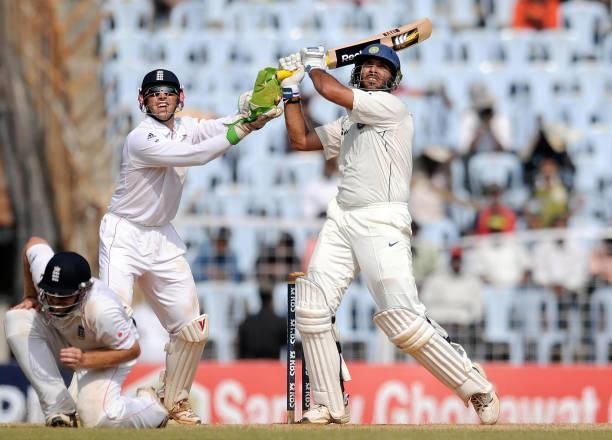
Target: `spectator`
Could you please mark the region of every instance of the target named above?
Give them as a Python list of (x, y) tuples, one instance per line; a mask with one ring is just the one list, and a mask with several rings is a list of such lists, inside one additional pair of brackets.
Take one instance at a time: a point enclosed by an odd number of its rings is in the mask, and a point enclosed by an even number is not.
[(569, 216), (569, 197), (567, 189), (563, 184), (559, 175), (556, 162), (552, 159), (547, 158), (542, 161), (536, 179), (532, 197), (528, 204), (527, 220), (530, 228), (549, 228), (554, 226), (556, 222)]
[(464, 113), (460, 122), (459, 143), (459, 151), (469, 156), (475, 153), (484, 152), (501, 151), (510, 148), (510, 136), (511, 132), (510, 121), (506, 115), (496, 112), (495, 105), (495, 98), (485, 84), (481, 83), (474, 83), (469, 87), (469, 92), (471, 104), (471, 109)]
[(514, 7), (513, 24), (513, 28), (524, 29), (529, 29), (540, 30), (557, 28), (559, 24), (559, 0), (517, 0)]
[[(552, 239), (544, 239), (536, 242), (532, 250), (533, 257), (533, 280), (535, 284), (549, 288), (560, 295), (565, 291), (577, 293), (583, 290), (587, 283), (588, 273), (588, 257), (584, 248), (574, 240), (568, 240), (563, 237)], [(567, 227), (567, 218), (559, 217), (551, 226), (561, 229)]]
[(589, 273), (592, 278), (591, 283), (593, 288), (597, 288), (603, 286), (609, 286), (612, 282), (612, 237), (604, 237), (601, 243), (592, 253), (589, 260)]
[(575, 171), (575, 167), (566, 149), (566, 143), (558, 128), (546, 126), (541, 115), (537, 117), (537, 130), (536, 134), (531, 142), (522, 153), (523, 171), (524, 180), (525, 184), (531, 188), (534, 187), (536, 176), (542, 162), (547, 159), (553, 160), (556, 164), (559, 170), (559, 174), (562, 181), (566, 188), (571, 188), (573, 185), (573, 178)]
[(277, 283), (286, 281), (289, 274), (301, 270), (300, 258), (297, 256), (293, 237), (288, 232), (283, 232), (280, 237), (278, 242), (273, 246), (266, 246), (262, 248), (256, 260), (256, 276), (259, 283), (263, 283), (267, 286), (273, 286)]
[[(496, 234), (484, 240), (471, 252), (471, 256), (469, 268), (466, 266), (469, 272), (478, 275), (485, 284), (496, 288), (510, 288), (527, 284), (531, 264), (530, 257), (523, 243), (515, 239), (509, 234)], [(489, 232), (501, 232), (493, 229)]]
[(441, 257), (439, 248), (428, 241), (421, 238), (420, 229), (421, 231), (419, 224), (413, 221), (411, 225), (412, 234), (411, 247), (413, 270), (413, 274), (415, 281), (418, 290), (422, 284), (431, 274), (435, 272), (439, 265), (440, 257)]
[(512, 209), (505, 205), (502, 200), (503, 192), (499, 186), (493, 185), (485, 188), (485, 194), (489, 200), (488, 205), (477, 214), (476, 225), (476, 233), (481, 235), (498, 232), (511, 232), (515, 230), (516, 224), (516, 216)]
[(446, 202), (450, 196), (450, 178), (448, 165), (452, 155), (449, 150), (443, 147), (429, 146), (424, 150), (422, 155), (414, 161), (414, 172), (412, 177), (409, 203), (411, 216), (414, 221), (422, 225), (438, 222), (446, 218)]
[(286, 343), (286, 324), (283, 318), (275, 314), (273, 307), (273, 298), (271, 286), (264, 284), (259, 284), (259, 293), (261, 300), (261, 308), (259, 312), (248, 316), (240, 325), (238, 329), (238, 357), (241, 359), (278, 359), (282, 348)]
[(303, 193), (304, 206), (303, 207), (305, 219), (325, 218), (327, 207), (330, 200), (335, 197), (338, 191), (338, 169), (337, 160), (335, 157), (324, 161), (323, 172), (322, 179), (309, 182), (304, 188)]
[(484, 304), (482, 294), (482, 282), (478, 277), (463, 271), (463, 253), (461, 247), (453, 247), (450, 253), (450, 266), (439, 271), (426, 280), (421, 290), (421, 299), (427, 307), (428, 315), (446, 329), (452, 340), (458, 343), (473, 353), (481, 326), (484, 310)]
[(201, 246), (199, 253), (194, 262), (195, 269), (194, 274), (194, 278), (196, 282), (213, 280), (218, 281), (228, 281), (240, 282), (242, 278), (240, 271), (239, 273), (237, 258), (229, 245), (231, 238), (231, 229), (222, 226), (212, 240), (212, 246), (207, 242)]

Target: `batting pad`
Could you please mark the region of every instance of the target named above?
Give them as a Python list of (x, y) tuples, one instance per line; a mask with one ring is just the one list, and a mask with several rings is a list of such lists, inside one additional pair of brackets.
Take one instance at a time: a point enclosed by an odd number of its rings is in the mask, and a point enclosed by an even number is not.
[(191, 386), (204, 348), (208, 338), (208, 322), (207, 315), (203, 314), (186, 325), (175, 335), (171, 336), (170, 342), (166, 346), (166, 370), (164, 388), (164, 405), (168, 410), (172, 409), (176, 402), (188, 398)]
[(405, 309), (390, 309), (377, 313), (373, 318), (375, 323), (402, 352), (410, 354), (424, 367), (446, 386), (454, 391), (467, 405), (471, 396), (477, 393), (488, 393), (492, 391), (492, 385), (474, 369), (472, 363), (463, 350), (458, 351), (445, 339), (441, 336), (425, 318)]
[(326, 406), (333, 418), (340, 419), (344, 416), (344, 400), (340, 382), (341, 372), (341, 361), (332, 329), (332, 317), (323, 292), (319, 285), (306, 278), (301, 277), (296, 280), (297, 299), (296, 312), (296, 325), (302, 337), (302, 344), (310, 378), (314, 402)]

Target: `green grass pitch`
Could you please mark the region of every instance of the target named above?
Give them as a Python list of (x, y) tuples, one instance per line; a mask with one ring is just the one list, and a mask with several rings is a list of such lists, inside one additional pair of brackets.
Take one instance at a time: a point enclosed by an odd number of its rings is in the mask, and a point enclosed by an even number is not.
[(519, 440), (538, 440), (542, 439), (569, 440), (597, 440), (612, 439), (612, 425), (510, 425), (488, 426), (446, 425), (361, 425), (327, 426), (273, 425), (205, 425), (196, 427), (170, 426), (165, 429), (151, 430), (71, 429), (58, 429), (48, 428), (38, 425), (0, 425), (0, 439), (15, 440), (27, 439), (46, 440), (69, 440), (73, 439), (102, 440), (120, 439), (125, 440), (143, 440), (214, 439), (231, 440), (246, 439), (269, 440), (283, 439), (292, 440), (383, 440), (396, 439), (419, 440), (484, 440), (488, 439)]

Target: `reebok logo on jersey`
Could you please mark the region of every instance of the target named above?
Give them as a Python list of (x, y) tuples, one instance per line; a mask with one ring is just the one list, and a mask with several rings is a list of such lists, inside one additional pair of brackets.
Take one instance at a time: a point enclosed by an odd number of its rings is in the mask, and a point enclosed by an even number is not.
[(59, 266), (55, 266), (52, 272), (52, 273), (51, 277), (53, 282), (59, 282), (61, 268)]
[(396, 245), (399, 241), (400, 240), (393, 242), (389, 242), (388, 245), (390, 247), (392, 247)]

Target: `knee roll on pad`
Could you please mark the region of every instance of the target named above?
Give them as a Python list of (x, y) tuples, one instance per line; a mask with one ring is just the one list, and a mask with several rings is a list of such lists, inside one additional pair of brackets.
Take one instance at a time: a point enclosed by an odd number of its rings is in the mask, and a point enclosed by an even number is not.
[(441, 335), (435, 329), (424, 317), (405, 309), (389, 309), (378, 313), (374, 317), (374, 322), (387, 335), (389, 339), (405, 353), (410, 354), (439, 380), (457, 394), (466, 404), (472, 395), (478, 393), (487, 393), (492, 391), (492, 385), (474, 369), (471, 361), (463, 349), (458, 350)]
[(183, 399), (188, 398), (190, 389), (206, 343), (208, 339), (208, 319), (206, 314), (203, 314), (186, 325), (179, 330), (178, 334), (172, 336), (170, 341), (166, 346), (166, 371), (164, 381), (164, 406), (168, 409), (172, 409), (175, 403)]
[(332, 315), (327, 304), (323, 290), (318, 284), (304, 277), (301, 277), (296, 279), (296, 294), (297, 298), (296, 311), (296, 325), (301, 334), (310, 333), (324, 333), (332, 330)]

